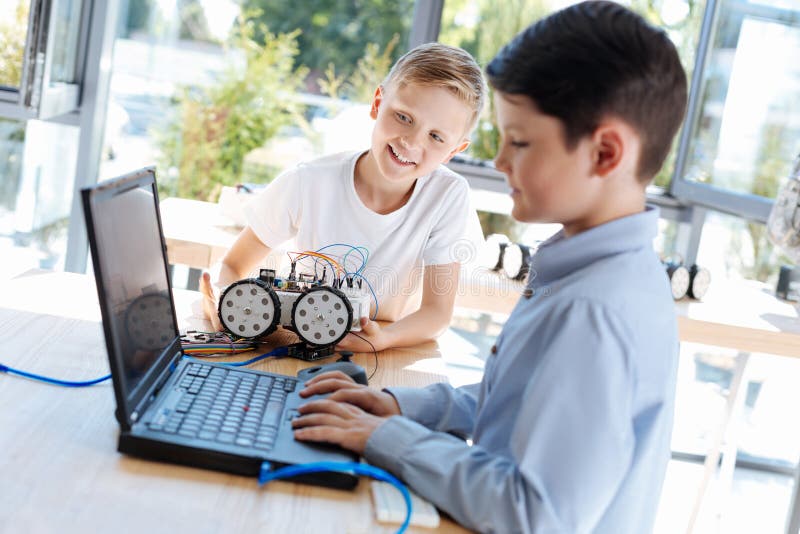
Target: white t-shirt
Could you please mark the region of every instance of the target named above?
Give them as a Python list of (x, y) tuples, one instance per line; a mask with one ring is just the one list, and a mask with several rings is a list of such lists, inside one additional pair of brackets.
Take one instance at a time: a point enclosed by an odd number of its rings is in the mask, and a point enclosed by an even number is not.
[[(421, 297), (421, 283), (424, 266), (457, 262), (462, 263), (473, 257), (481, 244), (480, 226), (469, 199), (469, 187), (465, 179), (443, 166), (439, 166), (434, 172), (417, 180), (412, 195), (405, 205), (389, 214), (378, 214), (363, 204), (354, 187), (354, 171), (356, 162), (363, 152), (347, 152), (324, 157), (297, 166), (282, 173), (245, 207), (246, 220), (258, 238), (273, 250), (291, 238), (295, 239), (296, 251), (315, 251), (325, 246), (339, 243), (366, 247), (369, 251), (369, 259), (363, 274), (372, 286), (379, 302), (378, 319), (394, 321), (418, 309)], [(351, 268), (359, 255), (352, 252), (346, 264)], [(339, 248), (337, 252), (341, 255), (347, 249)], [(322, 252), (334, 252), (333, 248)]]

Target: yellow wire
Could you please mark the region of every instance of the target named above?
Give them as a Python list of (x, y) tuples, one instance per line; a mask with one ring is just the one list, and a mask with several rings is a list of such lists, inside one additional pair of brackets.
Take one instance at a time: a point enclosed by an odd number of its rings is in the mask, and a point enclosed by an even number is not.
[(311, 251), (306, 251), (302, 252), (290, 252), (286, 254), (298, 254), (299, 256), (294, 259), (295, 262), (301, 259), (306, 256), (315, 257), (328, 261), (337, 268), (340, 273), (344, 273), (346, 272), (339, 262), (328, 256), (323, 254)]

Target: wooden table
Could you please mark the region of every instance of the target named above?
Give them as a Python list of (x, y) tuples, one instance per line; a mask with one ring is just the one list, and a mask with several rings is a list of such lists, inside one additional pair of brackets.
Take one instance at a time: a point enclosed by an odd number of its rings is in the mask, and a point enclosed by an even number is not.
[[(252, 478), (132, 458), (116, 452), (118, 427), (113, 415), (115, 403), (110, 383), (76, 389), (52, 386), (0, 373), (0, 532), (130, 532), (134, 533), (183, 532), (367, 533), (396, 531), (397, 525), (376, 524), (366, 479), (352, 492), (275, 481), (260, 489)], [(68, 273), (36, 273), (10, 281), (0, 287), (0, 330), (5, 340), (0, 362), (27, 371), (72, 380), (94, 378), (109, 373), (93, 278)], [(448, 379), (447, 361), (440, 346), (432, 342), (410, 349), (384, 351), (380, 355), (380, 365), (371, 383), (379, 387), (390, 384), (421, 386)], [(175, 291), (181, 327), (204, 327), (195, 292)], [(311, 364), (297, 360), (264, 360), (253, 368), (290, 375)], [(359, 354), (353, 359), (371, 372), (375, 364), (371, 354)], [(466, 532), (444, 517), (440, 529), (445, 532)], [(411, 531), (430, 532), (429, 528)]]

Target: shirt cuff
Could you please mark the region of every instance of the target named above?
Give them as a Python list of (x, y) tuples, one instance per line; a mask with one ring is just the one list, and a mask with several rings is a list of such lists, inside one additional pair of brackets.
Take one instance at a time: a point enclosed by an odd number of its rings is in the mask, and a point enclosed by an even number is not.
[(440, 390), (434, 385), (422, 389), (418, 388), (390, 387), (383, 390), (393, 396), (397, 402), (402, 415), (416, 422), (429, 428), (434, 429), (442, 417), (441, 408), (446, 405), (447, 399), (438, 394)]
[(431, 433), (430, 430), (413, 421), (401, 416), (392, 416), (378, 427), (367, 440), (363, 457), (371, 464), (388, 470), (396, 475), (400, 476), (402, 472), (402, 463), (406, 451), (425, 436)]

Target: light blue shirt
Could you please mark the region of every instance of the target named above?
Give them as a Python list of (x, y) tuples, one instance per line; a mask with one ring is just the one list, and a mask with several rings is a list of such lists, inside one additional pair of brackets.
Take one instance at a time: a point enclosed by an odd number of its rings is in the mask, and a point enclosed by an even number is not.
[(388, 419), (369, 438), (364, 455), (368, 462), (388, 469), (406, 481), (414, 490), (467, 527), (483, 532), (643, 533), (651, 531), (670, 452), (678, 347), (675, 311), (665, 270), (651, 247), (657, 230), (658, 210), (650, 207), (645, 212), (625, 217), (565, 239), (561, 232), (541, 245), (534, 257), (527, 287), (533, 295), (520, 298), (489, 356), (482, 383), (455, 389), (443, 383), (421, 389), (390, 388), (404, 415)]

